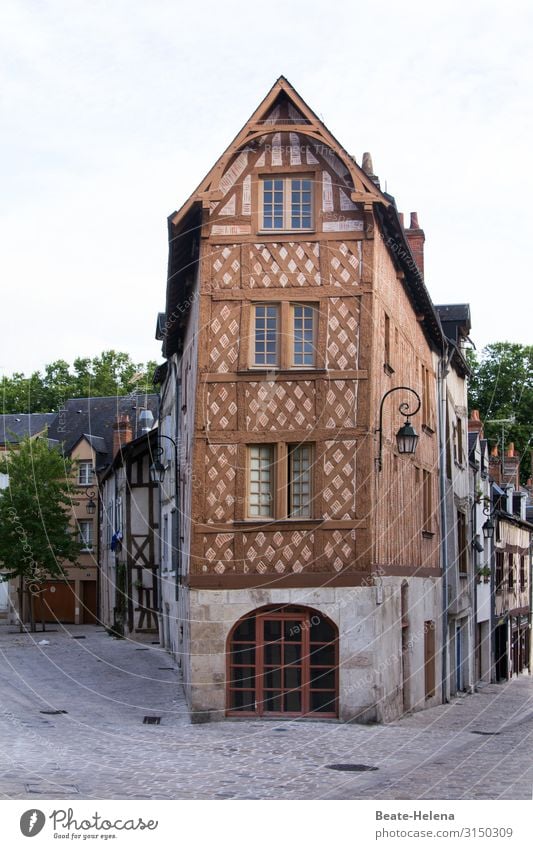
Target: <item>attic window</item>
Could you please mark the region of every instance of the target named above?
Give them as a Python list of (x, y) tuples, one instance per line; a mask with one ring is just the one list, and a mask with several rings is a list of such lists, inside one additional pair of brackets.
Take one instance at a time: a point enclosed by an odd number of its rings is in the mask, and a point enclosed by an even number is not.
[(266, 177), (261, 180), (261, 220), (260, 225), (262, 230), (292, 231), (297, 230), (311, 230), (313, 225), (312, 181), (311, 177), (280, 177)]

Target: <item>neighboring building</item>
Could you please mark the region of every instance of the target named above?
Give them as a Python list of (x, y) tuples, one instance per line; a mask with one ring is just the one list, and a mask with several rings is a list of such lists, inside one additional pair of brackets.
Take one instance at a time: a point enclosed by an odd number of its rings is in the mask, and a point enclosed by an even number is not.
[(533, 525), (526, 521), (526, 507), (527, 493), (521, 490), (519, 483), (519, 459), (511, 442), (503, 457), (499, 456), (497, 447), (492, 450), (490, 460), (491, 473), (494, 481), (492, 488), (492, 505), (495, 529), (494, 536), (494, 651), (495, 677), (498, 682), (525, 671), (531, 671), (531, 641), (530, 637), (531, 623), (531, 548)]
[(100, 607), (102, 624), (120, 634), (159, 633), (159, 499), (157, 487), (150, 479), (150, 468), (157, 451), (157, 429), (152, 430), (148, 436), (144, 434), (133, 440), (131, 424), (127, 416), (120, 416), (114, 426), (119, 443), (112, 462), (100, 477), (100, 495), (103, 507), (100, 548)]
[(475, 583), (474, 588), (475, 629), (474, 660), (474, 683), (488, 683), (493, 680), (492, 641), (492, 606), (491, 583), (492, 539), (486, 538), (483, 527), (490, 514), (491, 492), (489, 473), (489, 458), (488, 445), (483, 433), (483, 426), (477, 410), (472, 410), (468, 425), (469, 454), (472, 531), (472, 553)]
[(444, 608), (446, 623), (444, 638), (444, 695), (446, 699), (460, 691), (471, 691), (474, 684), (475, 612), (475, 583), (472, 552), (472, 528), (468, 433), (467, 390), (466, 378), (470, 374), (465, 357), (465, 348), (470, 334), (470, 310), (468, 304), (436, 305), (447, 341), (448, 354), (441, 387), (441, 400), (443, 407), (441, 420), (445, 449), (441, 470), (443, 490), (441, 505), (442, 517), (442, 549)]
[[(114, 444), (114, 423), (117, 417), (126, 413), (130, 416), (135, 437), (142, 432), (138, 422), (140, 413), (147, 408), (157, 415), (157, 394), (133, 393), (127, 396), (119, 396), (67, 399), (57, 413), (9, 415), (0, 417), (1, 431), (5, 442), (16, 442), (28, 433), (33, 436), (47, 436), (50, 442), (58, 445), (63, 453), (73, 461), (73, 482), (72, 515), (80, 540), (85, 545), (76, 565), (65, 568), (65, 580), (52, 580), (44, 582), (40, 596), (35, 598), (35, 616), (38, 621), (84, 624), (96, 622), (98, 617), (98, 548), (100, 508), (97, 473), (108, 466), (119, 447), (119, 443)], [(11, 620), (17, 621), (18, 600), (16, 582), (11, 581)]]
[[(179, 657), (193, 719), (219, 719), (226, 715), (339, 717), (344, 720), (383, 721), (441, 701), (442, 611), (440, 560), (436, 362), (447, 342), (421, 276), (423, 237), (415, 214), (405, 231), (391, 196), (381, 191), (368, 154), (359, 167), (285, 79), (281, 77), (185, 205), (169, 218), (169, 270), (165, 314), (157, 316), (166, 364), (162, 369), (160, 431), (174, 439), (179, 450), (167, 454), (168, 471), (161, 497), (163, 643)], [(421, 395), (422, 407), (412, 420), (420, 435), (416, 457), (399, 456), (393, 436), (403, 422), (398, 405), (417, 406), (411, 392), (400, 390), (384, 400), (382, 467), (377, 462), (380, 403), (388, 391), (408, 386)], [(463, 399), (464, 465), (467, 479), (466, 403)], [(449, 401), (457, 416), (458, 399)], [(464, 357), (455, 355), (460, 372)]]

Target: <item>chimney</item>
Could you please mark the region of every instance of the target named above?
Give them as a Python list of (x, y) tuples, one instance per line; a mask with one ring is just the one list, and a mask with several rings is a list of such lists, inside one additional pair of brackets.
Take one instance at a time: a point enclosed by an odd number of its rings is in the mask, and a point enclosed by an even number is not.
[(368, 152), (364, 152), (362, 160), (362, 169), (364, 172), (372, 181), (380, 189), (380, 182), (378, 177), (374, 174), (371, 154)]
[(120, 414), (116, 419), (113, 425), (113, 456), (114, 458), (120, 449), (133, 439), (133, 429), (129, 418), (127, 414)]
[(472, 410), (471, 415), (468, 422), (468, 432), (479, 433), (481, 439), (483, 439), (483, 424), (480, 419), (479, 410)]
[(497, 443), (490, 449), (489, 464), (489, 472), (490, 476), (497, 484), (501, 484), (501, 464)]
[(404, 213), (402, 212), (398, 212), (398, 215), (402, 229), (403, 230), (405, 230), (404, 217)]
[(515, 448), (514, 443), (510, 442), (508, 446), (504, 459), (504, 467), (503, 471), (504, 477), (503, 483), (514, 485), (513, 486), (515, 490), (519, 490), (519, 476), (520, 458), (515, 452)]
[(423, 278), (424, 274), (424, 248), (425, 236), (424, 232), (419, 225), (417, 212), (411, 212), (410, 219), (410, 227), (405, 230), (405, 234), (412, 253), (418, 269)]

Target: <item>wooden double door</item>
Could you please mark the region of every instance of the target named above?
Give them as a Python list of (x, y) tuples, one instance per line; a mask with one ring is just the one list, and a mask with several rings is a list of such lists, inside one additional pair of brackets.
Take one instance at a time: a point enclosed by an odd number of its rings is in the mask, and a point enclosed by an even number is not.
[(294, 608), (253, 613), (239, 622), (230, 636), (228, 651), (228, 672), (227, 711), (229, 715), (282, 716), (292, 717), (310, 715), (325, 717), (337, 717), (338, 685), (338, 648), (337, 631), (334, 625), (319, 613), (311, 610)]

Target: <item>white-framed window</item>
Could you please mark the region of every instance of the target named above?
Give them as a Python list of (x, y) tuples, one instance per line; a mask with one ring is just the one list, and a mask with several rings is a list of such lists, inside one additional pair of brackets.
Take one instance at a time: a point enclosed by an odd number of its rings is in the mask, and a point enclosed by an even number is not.
[(295, 177), (269, 176), (261, 179), (261, 220), (260, 225), (262, 230), (311, 230), (313, 226), (313, 179), (309, 176)]
[(168, 514), (163, 515), (162, 543), (162, 564), (164, 572), (168, 571), (169, 566), (168, 561), (168, 539), (169, 541), (168, 532)]
[(291, 304), (292, 322), (292, 334), (293, 366), (311, 367), (315, 365), (315, 353), (316, 345), (315, 341), (316, 327), (316, 311), (314, 307), (308, 304)]
[(254, 354), (253, 363), (257, 366), (275, 367), (279, 365), (279, 336), (280, 312), (278, 304), (255, 304), (254, 309)]
[(93, 547), (93, 520), (78, 520), (79, 532), (79, 541), (82, 546), (82, 549), (86, 551), (91, 551)]
[(88, 486), (93, 484), (93, 477), (94, 473), (92, 461), (79, 461), (78, 466), (78, 485), (83, 486)]
[(273, 445), (249, 445), (248, 470), (248, 516), (252, 518), (259, 517), (269, 518), (274, 516), (274, 459), (275, 453)]
[(296, 517), (311, 518), (311, 500), (312, 496), (311, 485), (312, 461), (312, 447), (309, 443), (289, 446), (288, 454), (288, 515), (292, 518)]

